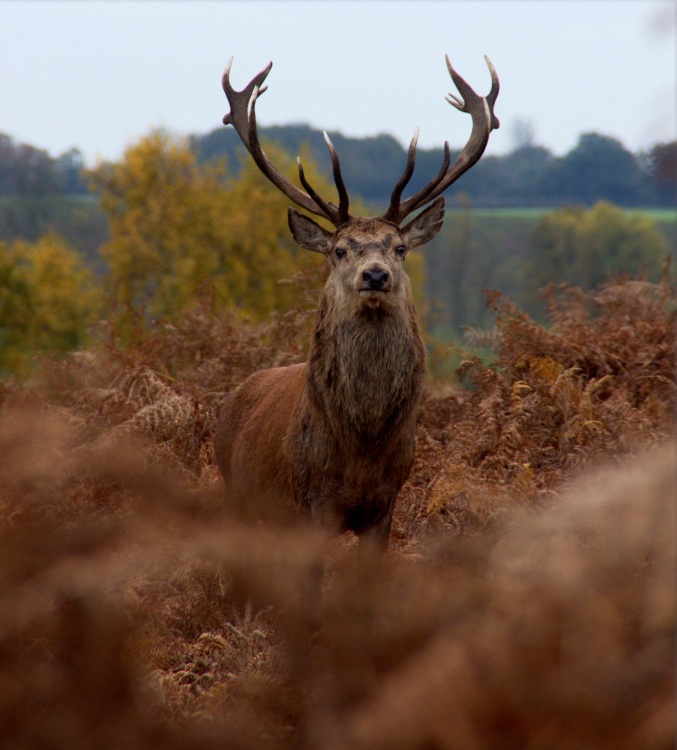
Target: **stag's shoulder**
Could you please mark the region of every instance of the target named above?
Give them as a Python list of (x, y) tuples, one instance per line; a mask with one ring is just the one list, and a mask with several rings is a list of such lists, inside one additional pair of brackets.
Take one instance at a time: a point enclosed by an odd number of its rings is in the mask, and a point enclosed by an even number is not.
[(257, 371), (248, 378), (239, 386), (228, 394), (221, 409), (217, 432), (231, 431), (247, 420), (256, 417), (257, 413), (266, 413), (268, 420), (276, 421), (291, 409), (301, 396), (306, 378), (307, 365), (304, 363), (285, 367), (280, 367)]

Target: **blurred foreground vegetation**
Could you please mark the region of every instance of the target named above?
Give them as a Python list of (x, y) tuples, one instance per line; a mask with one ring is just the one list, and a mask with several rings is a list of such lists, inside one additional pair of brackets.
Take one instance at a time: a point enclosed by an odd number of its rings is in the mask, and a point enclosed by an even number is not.
[[(122, 747), (137, 750), (406, 750), (540, 747), (555, 750), (665, 750), (675, 741), (675, 656), (675, 293), (667, 278), (658, 283), (626, 278), (587, 292), (569, 287), (549, 290), (547, 327), (496, 293), (491, 300), (497, 319), (492, 366), (471, 355), (460, 366), (472, 388), (428, 388), (418, 422), (416, 463), (396, 503), (389, 553), (379, 560), (359, 553), (350, 534), (331, 541), (304, 528), (252, 527), (224, 514), (213, 448), (214, 424), (225, 393), (260, 368), (303, 361), (308, 312), (300, 307), (266, 322), (249, 322), (211, 307), (209, 299), (166, 322), (151, 323), (129, 343), (112, 336), (51, 361), (26, 384), (0, 383), (0, 734), (5, 748), (69, 750)], [(313, 608), (301, 594), (303, 583), (321, 560), (326, 567), (322, 600)], [(313, 295), (317, 280), (310, 274), (293, 280), (299, 301)]]

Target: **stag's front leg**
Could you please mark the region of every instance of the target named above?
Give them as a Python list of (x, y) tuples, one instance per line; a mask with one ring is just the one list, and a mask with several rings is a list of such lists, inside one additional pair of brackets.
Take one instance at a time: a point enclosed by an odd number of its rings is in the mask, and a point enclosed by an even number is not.
[(395, 497), (392, 497), (388, 503), (387, 510), (377, 522), (359, 534), (359, 550), (372, 554), (375, 553), (381, 555), (385, 553), (388, 546), (392, 522), (392, 518), (394, 507)]
[[(323, 587), (325, 575), (325, 561), (323, 556), (318, 556), (311, 561), (303, 577), (302, 588), (302, 604), (307, 620), (311, 627), (320, 620), (320, 612), (323, 600)], [(330, 503), (323, 501), (319, 493), (308, 493), (299, 504), (301, 508), (301, 517), (303, 521), (313, 533), (320, 530), (330, 538), (338, 535), (340, 526), (338, 520), (331, 510)]]

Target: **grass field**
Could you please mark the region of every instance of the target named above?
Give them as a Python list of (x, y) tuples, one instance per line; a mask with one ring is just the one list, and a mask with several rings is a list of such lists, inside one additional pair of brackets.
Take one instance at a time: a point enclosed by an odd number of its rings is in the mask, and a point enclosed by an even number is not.
[[(553, 210), (552, 208), (481, 208), (479, 207), (472, 210), (478, 216), (485, 216), (497, 218), (524, 219), (531, 219), (536, 220), (545, 214)], [(640, 208), (623, 209), (628, 213), (638, 213), (658, 222), (671, 223), (677, 222), (677, 209), (669, 208)], [(452, 214), (459, 209), (452, 208), (447, 210)]]

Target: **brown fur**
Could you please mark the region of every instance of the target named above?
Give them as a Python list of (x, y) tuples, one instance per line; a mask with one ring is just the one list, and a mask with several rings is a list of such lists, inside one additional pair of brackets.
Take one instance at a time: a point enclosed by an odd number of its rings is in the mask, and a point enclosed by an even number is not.
[[(395, 498), (411, 469), (415, 451), (415, 428), (425, 372), (425, 350), (404, 264), (407, 251), (430, 240), (441, 226), (444, 201), (439, 199), (402, 230), (381, 218), (355, 218), (332, 234), (291, 209), (290, 226), (295, 239), (302, 247), (325, 254), (332, 268), (318, 304), (308, 363), (258, 372), (229, 395), (220, 416), (214, 448), (225, 485), (227, 499), (246, 515), (267, 519), (299, 516), (320, 523), (333, 532), (352, 530), (383, 547), (387, 545)], [(387, 273), (380, 289), (369, 288), (368, 273)]]

